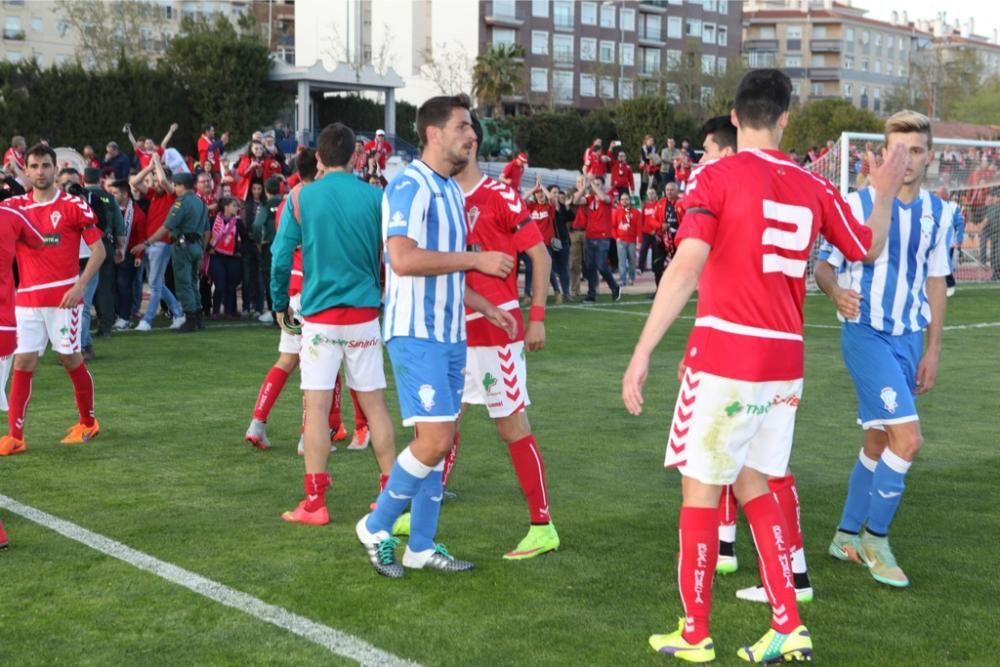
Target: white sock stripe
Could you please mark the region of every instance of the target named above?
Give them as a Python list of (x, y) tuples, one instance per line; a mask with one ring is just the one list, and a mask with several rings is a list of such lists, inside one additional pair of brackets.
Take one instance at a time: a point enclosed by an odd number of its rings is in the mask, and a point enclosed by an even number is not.
[(684, 554), (683, 539), (683, 532), (679, 527), (678, 531), (679, 549), (677, 572), (677, 577), (678, 591), (680, 595), (682, 606), (684, 609), (685, 619), (689, 618), (689, 616), (684, 597), (682, 583), (683, 558)]
[[(874, 472), (877, 465), (877, 461), (868, 457), (865, 453), (863, 447), (859, 453), (859, 460), (864, 467), (871, 472)], [(886, 451), (890, 451), (887, 448)]]
[(547, 510), (548, 506), (546, 487), (542, 467), (540, 454), (534, 441), (533, 440), (529, 448), (535, 460), (537, 468), (542, 494), (543, 507)]
[[(767, 576), (767, 568), (763, 567), (758, 567), (762, 580), (762, 586), (764, 589), (774, 614), (776, 598)], [(748, 522), (748, 526), (759, 558), (760, 558), (760, 551), (759, 542), (756, 534), (753, 525)]]
[(432, 466), (428, 466), (419, 461), (413, 454), (408, 445), (397, 457), (397, 462), (401, 468), (411, 475), (419, 479), (424, 479), (429, 475), (433, 468)]
[(887, 447), (882, 454), (881, 459), (889, 468), (898, 473), (904, 475), (908, 472), (913, 462), (904, 460), (893, 452)]

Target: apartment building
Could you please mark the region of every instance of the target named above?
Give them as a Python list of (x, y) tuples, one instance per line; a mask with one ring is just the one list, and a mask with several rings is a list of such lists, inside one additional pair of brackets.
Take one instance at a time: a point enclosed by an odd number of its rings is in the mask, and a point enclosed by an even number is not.
[(744, 7), (743, 52), (749, 67), (780, 67), (792, 78), (795, 97), (800, 101), (829, 98), (846, 98), (858, 106), (878, 113), (882, 111), (884, 97), (894, 88), (908, 85), (910, 66), (914, 53), (929, 48), (934, 35), (910, 22), (905, 14), (889, 22), (867, 18), (865, 10), (830, 0), (745, 0)]

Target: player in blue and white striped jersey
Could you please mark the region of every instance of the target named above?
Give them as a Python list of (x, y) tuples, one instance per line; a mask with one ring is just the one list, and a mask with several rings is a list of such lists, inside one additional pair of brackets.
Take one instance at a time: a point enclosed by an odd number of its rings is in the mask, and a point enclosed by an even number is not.
[[(442, 481), (443, 459), (453, 445), (457, 417), (460, 413), (466, 356), (465, 305), (477, 311), (514, 338), (518, 326), (514, 318), (465, 286), (464, 272), (474, 270), (505, 278), (515, 266), (511, 257), (501, 252), (466, 252), (466, 223), (463, 193), (452, 178), (473, 158), (476, 141), (471, 122), (469, 98), (463, 95), (430, 98), (417, 112), (417, 127), (423, 149), (422, 155), (387, 185), (382, 204), (382, 227), (385, 246), (386, 280), (384, 337), (394, 372), (404, 426), (415, 426), (414, 440), (400, 453), (374, 511), (357, 522), (356, 532), (378, 574), (401, 577), (404, 568), (458, 571), (471, 569), (471, 563), (454, 559), (435, 538), (443, 491)], [(401, 564), (396, 561), (392, 526), (408, 505), (412, 505), (410, 536)]]
[[(908, 150), (909, 162), (902, 186), (894, 202), (889, 233), (881, 253), (873, 264), (846, 262), (837, 251), (824, 245), (816, 270), (817, 285), (836, 303), (843, 326), (841, 344), (844, 361), (855, 387), (859, 405), (858, 420), (864, 430), (864, 444), (850, 476), (844, 510), (829, 553), (837, 558), (863, 561), (878, 582), (902, 588), (910, 583), (893, 556), (886, 536), (905, 489), (905, 477), (923, 442), (914, 397), (931, 389), (936, 381), (946, 303), (945, 277), (950, 273), (949, 256), (953, 208), (920, 187), (931, 157), (931, 122), (919, 112), (901, 111), (886, 121), (886, 149), (901, 142)], [(857, 218), (867, 221), (873, 208), (873, 189), (866, 188), (847, 197)]]

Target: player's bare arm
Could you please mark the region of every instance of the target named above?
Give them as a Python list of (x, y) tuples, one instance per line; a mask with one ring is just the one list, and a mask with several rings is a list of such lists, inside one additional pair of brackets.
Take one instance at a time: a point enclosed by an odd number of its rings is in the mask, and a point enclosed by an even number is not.
[(488, 251), (478, 253), (464, 252), (439, 252), (419, 248), (415, 240), (407, 237), (393, 236), (388, 239), (387, 244), (393, 270), (399, 276), (428, 276), (439, 275), (461, 271), (478, 271), (491, 276), (506, 277), (514, 269), (514, 261), (512, 257), (502, 252)]
[(926, 338), (926, 348), (917, 368), (916, 383), (916, 393), (920, 394), (928, 392), (935, 386), (941, 351), (941, 345), (947, 300), (946, 291), (946, 279), (942, 277), (930, 277), (926, 279), (925, 288), (931, 309), (931, 321), (927, 329)]
[(498, 307), (466, 285), (464, 296), (464, 305), (469, 308), (483, 315), (489, 322), (505, 331), (510, 339), (515, 340), (517, 333), (517, 321), (510, 313)]
[(853, 289), (846, 289), (839, 286), (836, 279), (835, 268), (827, 262), (820, 261), (816, 263), (815, 274), (817, 285), (833, 302), (842, 316), (849, 320), (856, 318), (860, 313), (861, 294)]
[(91, 254), (80, 277), (62, 297), (59, 307), (66, 309), (74, 308), (81, 303), (85, 285), (97, 275), (106, 257), (103, 240), (99, 239), (88, 246)]
[(628, 411), (635, 416), (641, 414), (643, 402), (643, 387), (648, 374), (649, 360), (653, 351), (675, 320), (697, 287), (699, 278), (710, 251), (710, 246), (700, 239), (690, 238), (681, 243), (674, 258), (663, 275), (650, 313), (647, 319), (622, 382), (622, 399)]
[[(549, 278), (551, 270), (551, 259), (547, 249), (541, 242), (531, 247), (526, 252), (534, 266), (534, 271), (532, 277), (532, 308), (545, 308), (549, 285)], [(544, 348), (546, 335), (544, 323), (540, 321), (528, 320), (525, 331), (525, 346), (528, 351), (537, 351)]]
[(880, 255), (885, 245), (891, 220), (893, 203), (904, 181), (909, 159), (906, 147), (897, 143), (889, 150), (884, 161), (878, 163), (873, 153), (868, 151), (868, 159), (871, 166), (869, 181), (876, 191), (871, 214), (866, 222), (872, 233), (872, 244), (863, 260), (864, 263), (873, 263)]

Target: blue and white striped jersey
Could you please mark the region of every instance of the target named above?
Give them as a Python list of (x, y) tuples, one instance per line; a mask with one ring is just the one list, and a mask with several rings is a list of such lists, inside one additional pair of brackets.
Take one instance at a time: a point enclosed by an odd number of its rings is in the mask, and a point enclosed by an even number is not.
[[(852, 321), (892, 335), (899, 335), (920, 331), (930, 323), (931, 313), (925, 290), (925, 282), (928, 277), (943, 277), (949, 274), (949, 240), (951, 233), (953, 209), (935, 195), (921, 189), (918, 196), (908, 205), (895, 199), (888, 237), (880, 255), (873, 264), (845, 261), (843, 255), (827, 242), (820, 249), (819, 258), (837, 268), (839, 286), (859, 291), (862, 296), (860, 315)], [(869, 187), (847, 195), (847, 201), (858, 220), (868, 221), (873, 207), (875, 191)]]
[[(466, 250), (466, 222), (463, 193), (453, 178), (440, 176), (422, 161), (415, 160), (387, 185), (382, 199), (382, 232), (384, 242), (394, 236), (405, 236), (414, 240), (421, 249), (442, 252), (457, 252)], [(465, 272), (455, 272), (433, 276), (400, 276), (393, 271), (392, 257), (385, 243), (386, 285), (384, 328), (385, 342), (394, 337), (411, 337), (449, 343), (461, 342), (466, 340), (464, 306)]]

